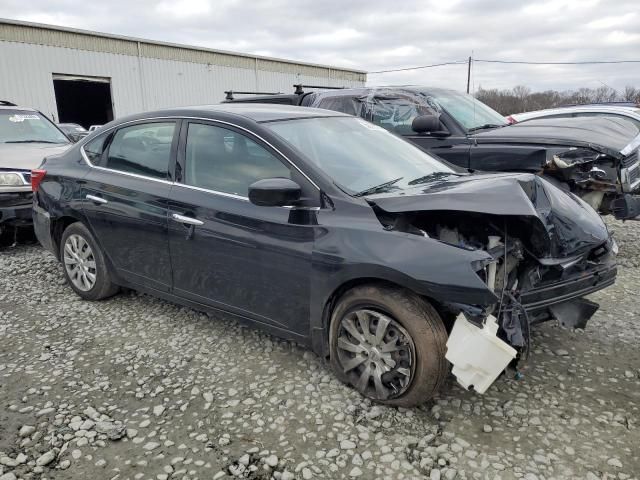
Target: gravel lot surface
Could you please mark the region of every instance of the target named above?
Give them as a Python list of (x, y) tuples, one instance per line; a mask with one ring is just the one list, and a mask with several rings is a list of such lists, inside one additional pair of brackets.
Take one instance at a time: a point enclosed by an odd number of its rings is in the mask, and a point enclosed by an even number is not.
[(591, 297), (602, 305), (584, 332), (565, 331), (550, 322), (535, 331), (533, 353), (519, 381), (503, 375), (484, 396), (464, 391), (451, 377), (436, 400), (413, 410), (378, 407), (337, 381), (317, 356), (294, 344), (239, 325), (233, 320), (212, 317), (131, 291), (97, 304), (81, 301), (63, 282), (61, 270), (52, 256), (33, 243), (0, 249), (0, 479), (214, 479), (231, 477), (260, 479), (407, 478), (639, 479), (640, 473), (640, 322), (637, 295), (640, 288), (640, 224), (611, 222), (621, 247), (618, 284)]

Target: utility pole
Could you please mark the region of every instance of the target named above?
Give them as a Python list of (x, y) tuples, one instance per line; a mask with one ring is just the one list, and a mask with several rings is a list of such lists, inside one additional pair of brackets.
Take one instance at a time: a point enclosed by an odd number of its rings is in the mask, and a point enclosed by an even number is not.
[(471, 68), (472, 58), (470, 55), (468, 58), (468, 67), (467, 84), (467, 88), (466, 90), (468, 95), (470, 92), (470, 84)]

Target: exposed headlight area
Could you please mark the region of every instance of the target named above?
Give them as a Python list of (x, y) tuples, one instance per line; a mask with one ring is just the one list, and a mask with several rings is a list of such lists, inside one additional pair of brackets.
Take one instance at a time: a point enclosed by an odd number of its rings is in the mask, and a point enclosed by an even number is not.
[(623, 192), (632, 192), (640, 187), (640, 149), (637, 149), (622, 160), (621, 179), (621, 184)]
[(30, 174), (26, 172), (14, 171), (0, 171), (0, 187), (23, 186), (30, 185)]

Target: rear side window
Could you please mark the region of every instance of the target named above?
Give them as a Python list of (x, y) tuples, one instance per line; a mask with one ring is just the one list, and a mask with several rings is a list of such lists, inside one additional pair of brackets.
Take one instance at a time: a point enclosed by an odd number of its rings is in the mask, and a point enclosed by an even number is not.
[(228, 129), (207, 124), (189, 123), (186, 146), (186, 161), (184, 177), (185, 184), (215, 191), (248, 197), (248, 187), (257, 180), (277, 177), (290, 178), (290, 171), (280, 160), (259, 144), (244, 135)]
[(574, 115), (577, 117), (613, 117), (627, 121), (632, 123), (640, 129), (640, 121), (630, 117), (613, 113), (597, 112), (581, 112)]
[(357, 98), (343, 95), (343, 96), (330, 97), (324, 98), (318, 102), (317, 107), (329, 110), (336, 111), (356, 116), (363, 116), (363, 102)]
[(171, 147), (175, 131), (175, 122), (156, 122), (145, 124), (139, 124), (117, 130), (110, 143), (106, 159), (101, 166), (123, 172), (127, 172), (160, 179), (167, 179), (171, 152)]

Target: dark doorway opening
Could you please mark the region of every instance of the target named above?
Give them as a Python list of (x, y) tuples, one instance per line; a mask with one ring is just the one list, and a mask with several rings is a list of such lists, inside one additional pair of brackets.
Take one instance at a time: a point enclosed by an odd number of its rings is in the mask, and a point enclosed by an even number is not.
[(110, 79), (106, 78), (78, 77), (80, 76), (53, 74), (54, 89), (58, 113), (58, 123), (77, 123), (88, 129), (92, 125), (103, 125), (113, 119), (113, 112)]

